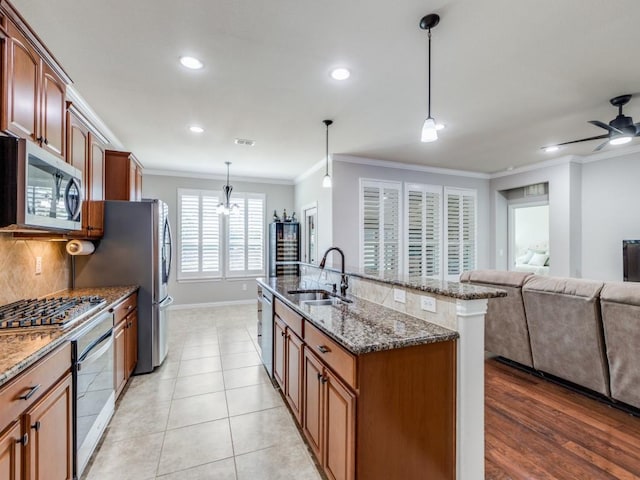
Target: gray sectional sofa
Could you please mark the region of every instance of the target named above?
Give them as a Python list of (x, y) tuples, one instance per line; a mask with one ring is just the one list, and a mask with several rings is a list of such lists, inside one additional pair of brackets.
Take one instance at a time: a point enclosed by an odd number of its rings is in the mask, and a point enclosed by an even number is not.
[(512, 272), (488, 270), (477, 270), (461, 274), (461, 281), (503, 289), (508, 293), (507, 297), (490, 299), (486, 316), (485, 341), (487, 351), (536, 370), (550, 374), (591, 390), (616, 401), (640, 408), (640, 283), (604, 282), (582, 279), (550, 277)]

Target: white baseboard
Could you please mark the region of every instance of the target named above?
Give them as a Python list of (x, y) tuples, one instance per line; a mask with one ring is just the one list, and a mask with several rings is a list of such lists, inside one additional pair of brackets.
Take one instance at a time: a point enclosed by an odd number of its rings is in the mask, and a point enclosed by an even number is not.
[(244, 300), (227, 301), (213, 302), (202, 303), (188, 304), (175, 304), (168, 307), (168, 310), (183, 310), (188, 309), (207, 308), (224, 306), (243, 305), (256, 304), (257, 300), (255, 299), (248, 299)]

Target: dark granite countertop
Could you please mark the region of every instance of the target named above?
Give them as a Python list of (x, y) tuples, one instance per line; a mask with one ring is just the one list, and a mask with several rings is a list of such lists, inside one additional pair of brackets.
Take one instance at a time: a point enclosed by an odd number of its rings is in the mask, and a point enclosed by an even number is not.
[(457, 332), (353, 296), (347, 297), (354, 303), (342, 303), (334, 305), (312, 305), (300, 302), (296, 295), (289, 294), (289, 290), (321, 288), (314, 282), (295, 276), (284, 276), (257, 280), (259, 284), (271, 291), (286, 304), (292, 308), (350, 352), (356, 355), (411, 346), (452, 340), (459, 337)]
[[(76, 331), (95, 316), (91, 316), (76, 323), (64, 330), (58, 327), (36, 327), (20, 329), (20, 331), (9, 331), (0, 333), (0, 386), (1, 386), (32, 365), (47, 354), (70, 339)], [(117, 286), (115, 287), (83, 288), (63, 290), (48, 296), (81, 296), (96, 295), (104, 298), (107, 304), (94, 314), (99, 313), (113, 306), (137, 290), (138, 286)]]

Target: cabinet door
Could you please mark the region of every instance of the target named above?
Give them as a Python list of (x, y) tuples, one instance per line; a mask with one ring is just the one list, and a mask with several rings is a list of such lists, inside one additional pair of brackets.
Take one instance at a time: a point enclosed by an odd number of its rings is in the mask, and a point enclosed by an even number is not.
[(105, 200), (105, 145), (92, 134), (89, 132), (89, 140), (90, 144), (89, 153), (89, 167), (88, 198), (90, 200)]
[(315, 456), (321, 462), (322, 442), (323, 414), (323, 390), (321, 381), (323, 378), (323, 369), (322, 365), (310, 351), (305, 346), (304, 353), (303, 376), (303, 392), (302, 429)]
[(7, 432), (0, 436), (0, 478), (8, 480), (21, 480), (22, 449), (21, 434), (21, 425), (19, 421), (15, 421), (13, 425)]
[(126, 319), (127, 324), (126, 335), (126, 374), (127, 378), (130, 377), (137, 363), (138, 352), (137, 351), (137, 329), (138, 322), (137, 315), (137, 311), (133, 311)]
[(328, 478), (334, 480), (354, 480), (355, 452), (355, 396), (329, 371), (325, 369), (324, 377), (325, 405), (325, 452), (323, 464)]
[(72, 408), (73, 398), (71, 373), (69, 374), (54, 387), (31, 409), (25, 414), (25, 430), (28, 429), (29, 439), (26, 450), (27, 458), (26, 464), (27, 468), (26, 480), (72, 480), (73, 476), (73, 419)]
[(65, 100), (66, 86), (48, 65), (42, 62), (42, 94), (41, 127), (42, 147), (59, 156), (65, 159)]
[(274, 359), (273, 372), (274, 378), (284, 393), (285, 389), (285, 365), (286, 357), (285, 353), (286, 341), (286, 325), (276, 316), (274, 316)]
[(293, 333), (289, 329), (286, 336), (287, 342), (286, 354), (285, 389), (285, 396), (299, 424), (301, 423), (302, 386), (302, 370), (303, 342)]
[(116, 326), (114, 330), (114, 386), (116, 393), (116, 398), (119, 396), (126, 383), (126, 335), (125, 331), (127, 323), (126, 318)]
[(29, 44), (27, 40), (11, 22), (7, 22), (7, 29), (11, 38), (6, 41), (6, 63), (7, 69), (5, 76), (4, 108), (2, 114), (2, 128), (20, 137), (36, 141), (38, 128), (39, 100), (40, 58), (35, 51)]

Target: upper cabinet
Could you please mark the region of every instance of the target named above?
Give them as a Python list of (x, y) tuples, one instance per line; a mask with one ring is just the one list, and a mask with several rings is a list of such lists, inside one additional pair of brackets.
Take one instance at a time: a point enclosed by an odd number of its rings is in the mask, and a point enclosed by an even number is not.
[(142, 181), (142, 166), (132, 153), (109, 150), (107, 150), (105, 157), (105, 200), (141, 201)]
[(65, 103), (66, 85), (71, 82), (52, 56), (29, 29), (9, 4), (0, 1), (2, 15), (6, 10), (16, 22), (3, 15), (3, 20), (6, 33), (2, 50), (3, 78), (3, 87), (0, 120), (0, 129), (16, 136), (32, 140), (52, 153), (64, 159), (66, 155), (66, 108)]

